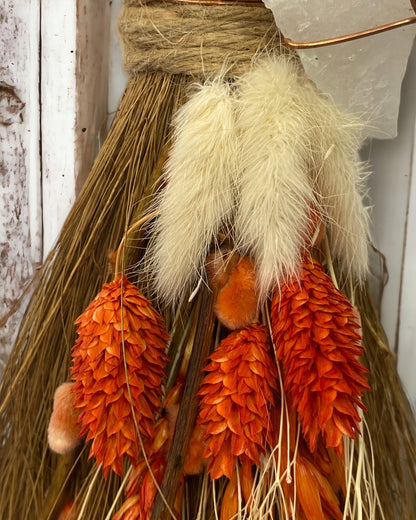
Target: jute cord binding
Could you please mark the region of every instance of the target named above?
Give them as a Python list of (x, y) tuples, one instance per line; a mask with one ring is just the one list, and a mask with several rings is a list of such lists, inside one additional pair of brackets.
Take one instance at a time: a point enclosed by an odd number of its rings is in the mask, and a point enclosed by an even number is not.
[(221, 72), (226, 76), (237, 76), (249, 69), (255, 56), (277, 50), (282, 53), (282, 40), (275, 24), (271, 11), (262, 7), (231, 6), (215, 5), (208, 6), (198, 5), (174, 4), (162, 2), (153, 2), (140, 6), (137, 1), (126, 0), (118, 21), (118, 26), (125, 70), (131, 75), (146, 71), (161, 71), (172, 74), (186, 74), (196, 78), (213, 76)]

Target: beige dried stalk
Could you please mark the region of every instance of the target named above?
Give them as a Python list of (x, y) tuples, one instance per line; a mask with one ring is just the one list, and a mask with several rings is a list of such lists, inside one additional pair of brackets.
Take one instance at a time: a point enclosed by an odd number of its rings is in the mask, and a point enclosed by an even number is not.
[[(45, 497), (53, 480), (59, 458), (50, 452), (47, 443), (47, 428), (52, 408), (52, 396), (57, 386), (68, 378), (71, 350), (75, 337), (73, 322), (110, 276), (108, 254), (116, 248), (129, 225), (136, 215), (146, 209), (145, 192), (149, 193), (154, 182), (152, 175), (168, 138), (172, 113), (183, 94), (187, 78), (160, 73), (142, 73), (129, 81), (112, 127), (80, 195), (64, 225), (60, 238), (35, 280), (34, 291), (2, 381), (0, 393), (0, 459), (2, 463), (0, 474), (0, 519), (12, 519), (54, 518), (44, 508)], [(100, 477), (86, 511), (86, 518), (101, 518), (119, 484), (118, 479), (112, 478), (104, 485)], [(74, 479), (78, 490), (92, 479), (90, 466), (85, 449), (70, 480)], [(61, 490), (56, 490), (57, 500)]]

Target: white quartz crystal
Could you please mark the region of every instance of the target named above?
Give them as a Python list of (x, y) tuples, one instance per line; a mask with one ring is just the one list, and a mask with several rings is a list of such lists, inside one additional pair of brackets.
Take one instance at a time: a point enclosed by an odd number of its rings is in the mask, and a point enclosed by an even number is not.
[[(367, 136), (381, 138), (391, 138), (396, 136), (401, 83), (404, 75), (408, 58), (416, 31), (416, 24), (357, 40), (321, 48), (297, 50), (307, 74), (321, 90), (329, 94), (340, 109), (356, 114), (367, 122)], [(301, 42), (325, 39), (356, 32), (402, 19), (416, 16), (409, 0), (263, 0), (266, 6), (272, 10), (278, 27), (285, 37)]]

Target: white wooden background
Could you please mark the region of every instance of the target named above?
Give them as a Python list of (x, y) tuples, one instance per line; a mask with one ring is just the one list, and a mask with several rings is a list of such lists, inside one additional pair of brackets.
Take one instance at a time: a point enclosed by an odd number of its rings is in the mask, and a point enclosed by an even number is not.
[[(59, 0), (0, 0), (0, 179), (0, 316), (6, 316), (41, 260), (49, 251), (90, 167), (102, 137), (102, 130), (115, 110), (126, 79), (122, 69), (114, 25), (121, 0)], [(398, 368), (412, 401), (416, 405), (416, 311), (416, 161), (415, 157), (416, 87), (416, 48), (415, 44), (404, 81), (398, 138), (388, 141), (373, 141), (363, 151), (363, 157), (370, 161), (374, 173), (369, 181), (373, 210), (373, 243), (386, 257), (389, 278), (381, 303), (381, 316), (392, 347), (398, 355)], [(21, 313), (20, 309), (0, 331), (0, 371), (5, 362)]]
[[(20, 296), (39, 265), (50, 249), (75, 198), (90, 168), (98, 147), (102, 128), (106, 126), (107, 112), (110, 1), (99, 0), (10, 0), (0, 0), (0, 177), (1, 181), (0, 202), (0, 319), (6, 317), (19, 301)], [(22, 304), (0, 330), (0, 373), (4, 366), (24, 308)]]

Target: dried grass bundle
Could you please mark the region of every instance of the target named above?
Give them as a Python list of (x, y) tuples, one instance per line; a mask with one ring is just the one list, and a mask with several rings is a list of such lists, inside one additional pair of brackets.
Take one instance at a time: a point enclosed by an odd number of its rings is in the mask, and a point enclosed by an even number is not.
[(416, 516), (416, 427), (414, 415), (397, 373), (394, 356), (389, 348), (387, 339), (372, 301), (368, 286), (365, 285), (352, 291), (346, 290), (347, 295), (354, 299), (362, 318), (363, 342), (365, 350), (364, 361), (369, 370), (369, 381), (372, 391), (365, 394), (363, 399), (367, 408), (366, 419), (367, 435), (371, 438), (375, 479), (382, 511), (386, 520), (391, 520), (400, 518), (413, 520)]
[[(51, 398), (57, 386), (68, 378), (71, 348), (74, 341), (74, 321), (108, 278), (110, 273), (108, 254), (116, 248), (134, 214), (145, 211), (150, 199), (142, 197), (152, 191), (153, 174), (168, 137), (171, 118), (183, 94), (186, 77), (148, 72), (130, 80), (120, 104), (118, 112), (89, 177), (74, 207), (66, 221), (59, 240), (36, 278), (34, 292), (30, 302), (16, 343), (3, 378), (0, 396), (0, 458), (2, 465), (0, 476), (0, 518), (45, 519), (51, 514), (44, 502), (58, 467), (62, 474), (61, 487), (69, 476), (69, 470), (75, 468), (75, 457), (69, 455), (67, 468), (50, 451), (45, 441), (52, 403)], [(101, 480), (89, 489), (94, 498), (87, 505), (86, 514), (88, 518), (101, 518), (119, 487), (119, 480), (112, 476), (103, 487)], [(75, 485), (78, 490), (89, 486), (95, 473), (86, 461), (87, 454), (84, 449), (76, 462)], [(130, 263), (141, 254), (135, 247), (129, 249)], [(55, 489), (54, 501), (59, 495), (59, 489)]]
[[(46, 440), (54, 390), (69, 377), (70, 351), (75, 339), (74, 321), (110, 276), (109, 253), (121, 243), (121, 271), (146, 288), (146, 280), (140, 280), (143, 253), (147, 245), (145, 232), (138, 230), (126, 239), (126, 231), (151, 205), (170, 143), (169, 136), (172, 117), (185, 95), (189, 77), (161, 72), (144, 72), (151, 62), (145, 56), (138, 75), (130, 80), (115, 120), (83, 190), (66, 222), (58, 242), (37, 277), (33, 295), (0, 389), (0, 517), (6, 519), (54, 519), (65, 503), (79, 519), (110, 520), (117, 511), (127, 511), (128, 507), (121, 508), (130, 473), (126, 463), (122, 481), (113, 471), (105, 481), (101, 469), (88, 459), (89, 445), (59, 458), (50, 452)], [(175, 408), (176, 428), (169, 433), (170, 450), (165, 461), (166, 469), (159, 482), (163, 495), (157, 494), (151, 519), (167, 519), (183, 484), (182, 520), (218, 520), (223, 500), (227, 511), (237, 511), (242, 519), (290, 519), (291, 511), (282, 494), (299, 446), (300, 429), (289, 425), (279, 436), (279, 449), (286, 441), (287, 451), (261, 456), (260, 467), (253, 472), (245, 466), (229, 482), (223, 477), (211, 483), (209, 475), (187, 476), (183, 482), (181, 464), (185, 459), (198, 408), (195, 398), (202, 378), (202, 369), (209, 354), (226, 335), (213, 314), (215, 295), (203, 285), (196, 298), (190, 303), (186, 290), (181, 293), (175, 312), (169, 307), (161, 308), (171, 339), (166, 387), (168, 393), (180, 379), (182, 391), (181, 404)], [(369, 384), (374, 390), (363, 398), (368, 409), (364, 437), (345, 444), (349, 486), (321, 494), (326, 510), (340, 518), (338, 495), (346, 495), (345, 518), (365, 520), (413, 518), (416, 509), (416, 429), (412, 414), (402, 390), (378, 318), (373, 309), (367, 289), (363, 286), (353, 289), (356, 278), (348, 268), (356, 261), (362, 266), (367, 261), (361, 245), (351, 253), (352, 238), (340, 243), (337, 237), (337, 229), (356, 225), (330, 203), (326, 214), (330, 243), (336, 258), (348, 252), (346, 265), (341, 265), (340, 285), (348, 297), (357, 304), (362, 315), (367, 366), (373, 374)], [(315, 188), (322, 180), (321, 193), (335, 201), (343, 194), (358, 205), (356, 195), (362, 174), (355, 172), (351, 181), (346, 167), (341, 188), (329, 182), (329, 169), (336, 169), (339, 161), (350, 160), (354, 139), (328, 161), (331, 143), (317, 132), (311, 150), (301, 149), (302, 162), (328, 166), (328, 170), (311, 171)], [(301, 506), (304, 512), (309, 506), (308, 482), (324, 482), (328, 464), (334, 464), (339, 482), (343, 479), (342, 466), (327, 453), (318, 472), (307, 474), (312, 461), (300, 445)], [(125, 34), (137, 34), (137, 2), (125, 0), (128, 10), (133, 12)], [(360, 238), (366, 233), (366, 213), (362, 206), (358, 213)], [(243, 34), (251, 14), (235, 17)], [(314, 203), (316, 194), (308, 189), (299, 202)], [(226, 10), (220, 8), (216, 24), (221, 31), (221, 17), (237, 8), (228, 6)], [(261, 372), (263, 364), (248, 367), (240, 363), (248, 373), (247, 382), (256, 379), (250, 371), (254, 367)], [(279, 382), (282, 398), (281, 410), (289, 419), (279, 374)], [(210, 8), (203, 7), (198, 22), (202, 24)], [(248, 497), (244, 509), (239, 508), (238, 496)], [(268, 326), (268, 311), (263, 309), (259, 316)], [(192, 62), (197, 63), (195, 75), (201, 71), (200, 54)], [(262, 23), (269, 27), (271, 21), (261, 13)], [(306, 231), (308, 215), (299, 219)], [(148, 17), (152, 7), (150, 3), (142, 12)], [(321, 501), (315, 489), (311, 494), (317, 503)], [(186, 17), (198, 9), (183, 10)], [(374, 492), (373, 472), (379, 493)], [(211, 232), (218, 232), (216, 224), (211, 226)], [(175, 8), (175, 20), (182, 11)], [(317, 122), (322, 115), (312, 114)], [(360, 277), (360, 268), (354, 270)]]

